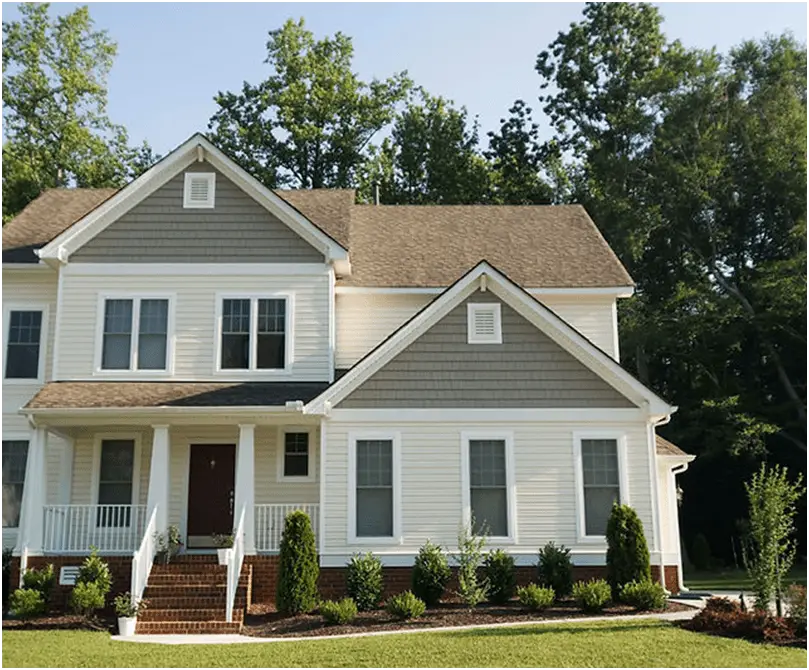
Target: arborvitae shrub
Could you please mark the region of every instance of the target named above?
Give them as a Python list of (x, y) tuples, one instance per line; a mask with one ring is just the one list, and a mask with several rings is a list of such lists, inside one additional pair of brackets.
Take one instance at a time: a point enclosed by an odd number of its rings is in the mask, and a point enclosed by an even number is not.
[(489, 601), (496, 604), (505, 604), (514, 596), (516, 582), (514, 558), (501, 549), (497, 549), (490, 552), (485, 559), (483, 566), (485, 576), (489, 585), (488, 596)]
[(347, 597), (337, 601), (323, 601), (320, 605), (319, 610), (327, 625), (340, 625), (350, 623), (356, 616), (358, 611), (357, 606), (351, 598)]
[(9, 606), (10, 610), (18, 618), (24, 620), (30, 619), (44, 614), (46, 610), (46, 605), (45, 600), (41, 592), (35, 589), (29, 588), (22, 588), (14, 591), (10, 597)]
[(640, 611), (655, 610), (660, 610), (665, 608), (666, 604), (666, 593), (663, 587), (660, 583), (649, 581), (635, 582), (626, 583), (621, 589), (621, 601), (631, 606)]
[(693, 539), (689, 556), (691, 562), (696, 570), (704, 571), (710, 569), (712, 561), (710, 545), (705, 535), (701, 533), (697, 533)]
[(618, 600), (621, 586), (632, 581), (651, 581), (650, 558), (642, 523), (634, 509), (627, 505), (614, 504), (607, 524), (606, 537), (608, 546), (606, 559), (607, 577), (611, 590), (613, 599)]
[(43, 600), (46, 604), (49, 602), (51, 593), (56, 581), (53, 563), (42, 568), (26, 570), (23, 576), (23, 588), (36, 590), (42, 594)]
[(420, 549), (415, 561), (412, 573), (412, 591), (419, 598), (423, 600), (428, 607), (433, 607), (439, 603), (451, 576), (451, 570), (446, 556), (440, 547), (433, 544), (428, 540)]
[(276, 608), (284, 614), (297, 614), (310, 612), (317, 606), (318, 598), (317, 585), (319, 569), (314, 535), (309, 517), (305, 512), (298, 510), (287, 515), (280, 545), (279, 566), (279, 573), (276, 598)]
[(425, 611), (426, 607), (425, 603), (410, 591), (406, 591), (402, 593), (392, 597), (388, 601), (386, 605), (386, 610), (397, 619), (404, 620), (416, 618), (420, 617)]
[(609, 584), (604, 580), (600, 579), (587, 582), (582, 581), (576, 582), (573, 586), (573, 596), (580, 608), (586, 612), (600, 612), (610, 600), (611, 592)]
[(517, 595), (520, 603), (525, 607), (533, 611), (542, 611), (552, 605), (555, 599), (555, 594), (553, 588), (542, 587), (532, 583), (524, 587), (517, 588)]
[(558, 547), (552, 542), (548, 542), (539, 552), (539, 558), (537, 567), (538, 579), (540, 585), (553, 589), (557, 597), (565, 597), (571, 593), (573, 581), (573, 568), (570, 556), (570, 549), (562, 545)]
[(370, 552), (364, 555), (358, 554), (353, 556), (348, 562), (346, 580), (348, 594), (361, 612), (376, 609), (382, 599), (383, 585), (383, 574), (381, 561)]

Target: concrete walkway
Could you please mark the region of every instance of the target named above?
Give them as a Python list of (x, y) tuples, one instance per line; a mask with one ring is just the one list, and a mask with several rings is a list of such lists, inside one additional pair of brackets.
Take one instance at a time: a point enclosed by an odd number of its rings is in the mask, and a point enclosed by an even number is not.
[[(578, 623), (609, 622), (631, 620), (653, 619), (667, 621), (686, 620), (692, 618), (698, 609), (690, 611), (675, 612), (652, 615), (627, 615), (559, 618), (489, 624), (446, 627), (433, 627), (413, 629), (377, 631), (323, 636), (281, 637), (254, 637), (242, 635), (138, 635), (126, 637), (112, 636), (113, 641), (172, 645), (245, 644), (287, 642), (297, 642), (380, 636), (425, 633), (436, 633), (485, 629)], [(672, 602), (679, 602), (691, 606), (695, 605), (693, 601), (686, 602), (672, 599)]]

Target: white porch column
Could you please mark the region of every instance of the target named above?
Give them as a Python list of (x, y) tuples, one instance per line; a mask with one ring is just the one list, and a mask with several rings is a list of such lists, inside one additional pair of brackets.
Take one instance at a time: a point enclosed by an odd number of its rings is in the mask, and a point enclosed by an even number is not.
[(20, 531), (16, 554), (26, 548), (29, 554), (37, 555), (43, 553), (43, 539), (44, 507), (46, 500), (47, 483), (46, 458), (47, 430), (43, 427), (36, 427), (32, 431), (28, 449), (25, 478), (21, 508)]
[(169, 425), (153, 425), (153, 438), (149, 474), (149, 484), (147, 500), (147, 522), (155, 506), (157, 506), (156, 525), (157, 532), (161, 534), (165, 532), (168, 526), (168, 519), (170, 471), (170, 456)]
[(244, 527), (244, 538), (245, 554), (251, 555), (255, 554), (254, 521), (254, 447), (255, 425), (251, 424), (239, 424), (239, 439), (236, 458), (235, 489), (234, 502), (234, 528), (238, 521), (238, 517), (243, 506), (245, 510)]

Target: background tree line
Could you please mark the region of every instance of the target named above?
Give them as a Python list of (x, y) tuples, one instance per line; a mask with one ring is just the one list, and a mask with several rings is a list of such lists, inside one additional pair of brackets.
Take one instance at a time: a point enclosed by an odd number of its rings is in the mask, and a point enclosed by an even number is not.
[[(341, 33), (318, 39), (298, 20), (268, 33), (267, 79), (214, 95), (218, 107), (208, 126), (212, 140), (269, 187), (357, 189), (359, 201), (372, 202), (375, 183), (383, 204), (540, 204), (583, 203), (637, 283), (635, 297), (619, 302), (622, 364), (680, 409), (662, 433), (699, 457), (684, 476), (683, 529), (687, 547), (696, 533), (705, 533), (714, 554), (730, 561), (745, 511), (744, 482), (764, 459), (804, 472), (806, 465), (806, 48), (787, 34), (742, 43), (727, 53), (689, 48), (663, 34), (659, 9), (647, 4), (593, 4), (536, 57), (538, 102), (549, 123), (541, 132), (526, 101), (513, 101), (498, 128), (482, 137), (477, 119), (462, 107), (416, 85), (404, 71), (366, 83), (352, 71), (353, 41)], [(48, 186), (121, 186), (156, 159), (148, 146), (130, 147), (126, 131), (106, 117), (106, 80), (116, 49), (106, 32), (96, 30), (86, 7), (52, 20), (47, 5), (22, 5), (21, 20), (3, 24), (4, 169), (3, 206), (4, 222)], [(805, 499), (800, 510), (799, 527), (806, 525)]]

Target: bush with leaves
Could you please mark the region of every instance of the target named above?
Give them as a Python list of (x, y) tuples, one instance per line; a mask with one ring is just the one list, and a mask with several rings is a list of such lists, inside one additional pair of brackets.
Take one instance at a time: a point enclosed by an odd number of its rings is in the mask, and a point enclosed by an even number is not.
[(11, 596), (9, 604), (10, 611), (19, 619), (25, 620), (40, 616), (46, 612), (46, 603), (42, 594), (39, 590), (28, 588), (22, 588), (14, 591)]
[(281, 540), (279, 556), (279, 573), (276, 597), (276, 605), (279, 612), (293, 615), (312, 611), (317, 605), (318, 600), (317, 583), (319, 575), (319, 567), (314, 535), (309, 517), (304, 511), (296, 510), (287, 515)]
[(3, 604), (4, 608), (9, 597), (10, 589), (10, 582), (11, 568), (13, 557), (11, 548), (4, 548), (2, 554), (2, 594)]
[(621, 601), (631, 606), (640, 611), (657, 610), (665, 609), (666, 603), (666, 593), (664, 588), (659, 582), (647, 581), (635, 581), (625, 584), (621, 589)]
[(41, 593), (46, 604), (50, 601), (50, 597), (53, 589), (56, 583), (56, 578), (53, 564), (49, 564), (39, 569), (29, 569), (24, 572), (22, 581), (24, 589), (32, 589)]
[(786, 599), (788, 606), (788, 617), (792, 624), (797, 636), (806, 637), (807, 622), (806, 587), (798, 584), (792, 584), (787, 590)]
[(458, 567), (458, 589), (456, 593), (469, 608), (473, 608), (480, 603), (485, 601), (489, 587), (488, 582), (480, 577), (479, 570), (483, 561), (483, 550), (485, 546), (485, 539), (483, 535), (477, 536), (473, 535), (469, 528), (475, 528), (475, 522), (473, 518), (468, 528), (465, 523), (460, 525), (458, 537), (458, 552), (456, 560)]
[(420, 549), (415, 561), (412, 573), (412, 590), (415, 595), (424, 601), (427, 607), (433, 607), (439, 603), (451, 576), (451, 571), (446, 556), (440, 546), (434, 545), (428, 540)]
[[(99, 557), (97, 548), (92, 547), (91, 554), (85, 560), (79, 570), (76, 580), (76, 585), (83, 584), (95, 584), (103, 599), (108, 594), (111, 589), (113, 581), (109, 566), (106, 562)], [(103, 601), (100, 607), (104, 606)]]
[(555, 598), (555, 594), (553, 588), (545, 587), (532, 583), (524, 587), (517, 588), (517, 596), (520, 603), (525, 607), (533, 611), (542, 611), (553, 605)]
[(581, 581), (575, 583), (572, 590), (574, 599), (582, 610), (586, 612), (601, 612), (610, 601), (611, 597), (611, 590), (609, 584), (603, 579), (595, 579), (587, 582)]
[(125, 592), (116, 596), (113, 602), (114, 608), (117, 616), (124, 618), (132, 618), (137, 617), (139, 613), (147, 609), (148, 602), (143, 599), (133, 602), (130, 592)]
[(77, 582), (72, 591), (69, 600), (70, 607), (73, 611), (86, 617), (90, 617), (95, 611), (103, 608), (105, 604), (105, 596), (97, 582)]
[(515, 564), (514, 558), (501, 549), (496, 549), (487, 555), (483, 564), (485, 579), (489, 586), (488, 591), (488, 601), (497, 604), (505, 604), (513, 597), (516, 585)]
[(726, 637), (746, 639), (752, 641), (783, 642), (793, 639), (795, 635), (794, 629), (785, 618), (772, 616), (763, 610), (743, 611), (738, 603), (722, 598), (713, 597), (707, 601), (705, 607), (690, 620), (683, 623), (683, 627), (692, 631), (710, 633)]
[(369, 611), (377, 608), (382, 599), (383, 587), (383, 573), (381, 560), (369, 552), (365, 554), (356, 554), (348, 561), (346, 580), (348, 594), (360, 611)]
[(386, 611), (399, 620), (406, 620), (420, 617), (426, 610), (426, 604), (410, 591), (406, 591), (389, 599), (386, 605)]
[(319, 607), (319, 611), (324, 620), (327, 625), (342, 625), (350, 623), (357, 616), (358, 608), (354, 601), (349, 596), (338, 601), (327, 600), (322, 602)]
[(607, 569), (607, 578), (612, 592), (612, 596), (616, 601), (620, 596), (620, 589), (623, 584), (634, 581), (651, 581), (650, 557), (642, 523), (635, 510), (630, 506), (615, 503), (613, 507), (607, 524), (606, 537), (608, 547), (606, 559)]
[(570, 549), (561, 544), (558, 548), (551, 540), (539, 552), (539, 558), (537, 567), (538, 581), (540, 585), (553, 589), (557, 597), (565, 597), (571, 593), (573, 581), (573, 567), (570, 555)]

